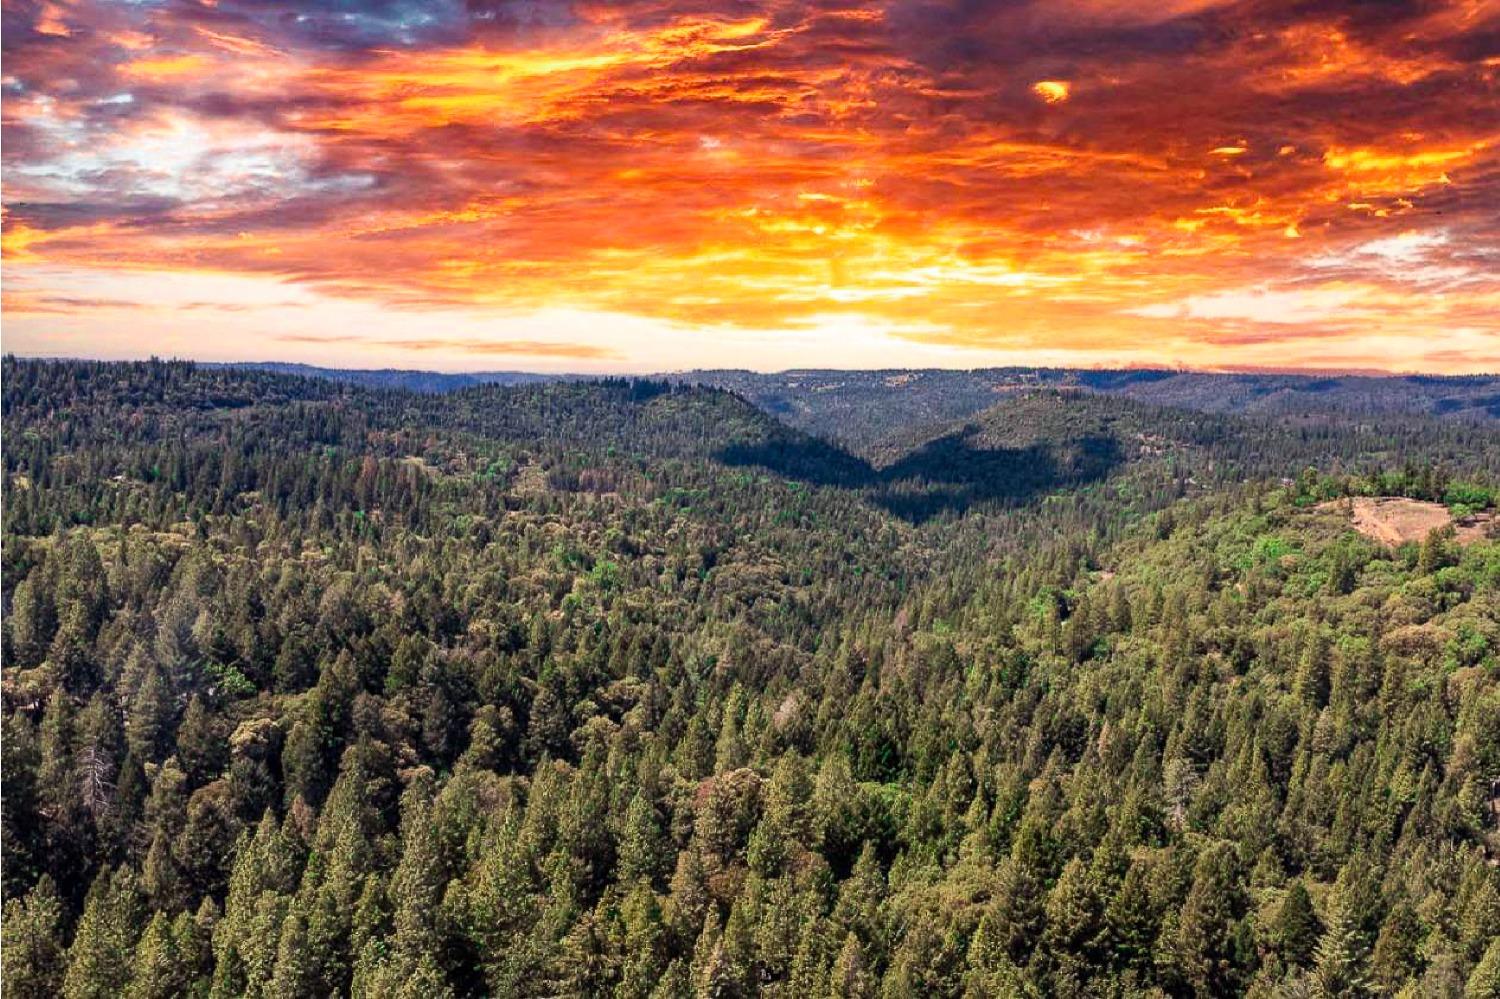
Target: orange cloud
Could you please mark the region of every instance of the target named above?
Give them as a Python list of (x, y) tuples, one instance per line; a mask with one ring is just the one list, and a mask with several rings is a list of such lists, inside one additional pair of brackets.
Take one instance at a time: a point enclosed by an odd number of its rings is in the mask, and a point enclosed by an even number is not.
[[(68, 8), (68, 23), (97, 29), (60, 36), (44, 10), (15, 45), (6, 110), (6, 261), (44, 287), (49, 271), (254, 275), (411, 311), (455, 308), (512, 316), (563, 308), (709, 331), (786, 331), (787, 337), (879, 329), (896, 356), (908, 342), (997, 351), (1064, 349), (1150, 361), (1233, 359), (1303, 338), (1342, 341), (1381, 364), (1429, 364), (1428, 339), (1463, 329), (1477, 358), (1500, 337), (1492, 312), (1499, 238), (1489, 206), (1500, 193), (1499, 133), (1484, 110), (1494, 71), (1464, 39), (1476, 25), (1456, 0), (1390, 23), (1338, 4), (1264, 28), (1238, 5), (1200, 0), (1152, 7), (1039, 0), (1024, 18), (1010, 7), (754, 3), (531, 4), (429, 26), (374, 3), (344, 19), (309, 6), (300, 18), (265, 18), (255, 5), (226, 0), (211, 11), (98, 4)], [(626, 345), (559, 355), (542, 337), (381, 339), (393, 349), (629, 360)], [(1419, 267), (1397, 268), (1358, 247), (1413, 230), (1424, 236)], [(1358, 296), (1330, 304), (1328, 260)], [(88, 297), (46, 286), (52, 303)]]
[(152, 82), (163, 82), (201, 75), (207, 71), (212, 64), (211, 60), (197, 53), (157, 58), (147, 58), (124, 64), (121, 68), (125, 76)]
[(1032, 84), (1031, 91), (1048, 104), (1055, 104), (1065, 102), (1071, 97), (1071, 85), (1068, 81), (1050, 80), (1043, 80)]

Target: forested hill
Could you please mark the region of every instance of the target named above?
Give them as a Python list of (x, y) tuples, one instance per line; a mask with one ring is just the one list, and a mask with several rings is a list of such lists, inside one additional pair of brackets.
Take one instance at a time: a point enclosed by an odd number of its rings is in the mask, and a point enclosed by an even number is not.
[[(1486, 535), (1500, 481), (1500, 436), (1483, 423), (1388, 416), (1355, 424), (1196, 414), (1077, 390), (1034, 388), (858, 455), (784, 425), (731, 392), (642, 380), (474, 386), (443, 394), (372, 388), (286, 374), (169, 364), (3, 361), (3, 986), (6, 997), (457, 996), (1500, 996), (1500, 542)], [(1390, 548), (1353, 529), (1351, 498), (1390, 494), (1478, 520)]]
[[(1374, 419), (1397, 421), (1416, 417), (1492, 425), (1500, 418), (1500, 375), (1466, 376), (1234, 373), (1158, 370), (1097, 370), (1012, 367), (980, 369), (795, 370), (769, 374), (739, 370), (710, 370), (649, 376), (676, 383), (699, 384), (731, 390), (791, 426), (862, 451), (878, 449), (922, 429), (972, 418), (1013, 393), (1052, 389), (1084, 391), (1202, 412), (1258, 417), (1301, 425), (1327, 425)], [(356, 370), (267, 363), (235, 366), (247, 369), (309, 375), (371, 387), (442, 393), (481, 384), (517, 385), (554, 380), (589, 380), (578, 375), (541, 375), (516, 372), (441, 373), (405, 370)]]
[(560, 376), (520, 372), (501, 371), (466, 373), (448, 373), (409, 369), (340, 369), (285, 362), (241, 362), (233, 364), (206, 364), (202, 367), (228, 367), (237, 369), (323, 378), (373, 388), (398, 389), (421, 392), (446, 392), (478, 385), (522, 385), (558, 380), (578, 380), (570, 376)]
[(444, 437), (535, 443), (539, 446), (572, 444), (599, 450), (624, 447), (634, 453), (682, 456), (705, 453), (733, 442), (763, 440), (777, 435), (802, 438), (723, 390), (636, 379), (537, 382), (518, 386), (475, 385), (441, 396), (408, 390), (372, 388), (312, 377), (242, 368), (197, 366), (189, 362), (28, 362), (6, 357), (5, 417), (30, 430), (54, 420), (74, 431), (146, 441), (172, 436), (210, 437), (246, 430), (257, 441), (272, 433), (295, 433), (290, 443), (314, 442), (355, 447), (374, 445), (396, 454), (418, 430), (440, 431)]
[(1298, 425), (1339, 425), (1372, 420), (1395, 422), (1419, 417), (1494, 425), (1500, 418), (1500, 376), (1400, 376), (1241, 374), (1154, 370), (1099, 370), (1024, 368), (895, 370), (876, 371), (804, 370), (767, 374), (734, 370), (693, 372), (673, 378), (730, 389), (800, 429), (867, 451), (925, 427), (969, 419), (1013, 394), (1050, 390), (1073, 390), (1208, 413), (1255, 417)]
[(1329, 471), (1354, 471), (1399, 466), (1409, 454), (1456, 471), (1484, 470), (1488, 474), (1500, 474), (1500, 426), (1463, 421), (1449, 422), (1420, 417), (1391, 415), (1356, 421), (1287, 422), (1278, 418), (1205, 413), (1072, 389), (1030, 389), (1005, 394), (995, 405), (961, 420), (914, 426), (864, 449), (878, 466), (907, 461), (933, 447), (961, 441), (967, 450), (1025, 449), (1091, 441), (1112, 441), (1114, 448), (1139, 460), (1162, 456), (1208, 480), (1235, 481), (1292, 475), (1309, 466)]
[[(1363, 472), (1400, 465), (1410, 453), (1460, 473), (1500, 474), (1500, 436), (1483, 424), (1392, 417), (1378, 423), (1289, 426), (1271, 419), (1199, 414), (1070, 389), (1018, 389), (984, 412), (958, 423), (914, 426), (858, 455), (781, 423), (728, 391), (696, 385), (635, 379), (472, 386), (443, 394), (368, 388), (311, 377), (171, 361), (132, 364), (7, 361), (5, 406), (8, 421), (29, 428), (8, 459), (40, 479), (52, 472), (44, 426), (99, 445), (98, 456), (110, 462), (68, 482), (97, 490), (107, 503), (140, 498), (140, 489), (113, 487), (148, 484), (170, 466), (175, 495), (185, 484), (183, 467), (159, 461), (165, 439), (199, 454), (196, 488), (215, 488), (216, 511), (238, 494), (261, 498), (259, 452), (269, 453), (280, 483), (310, 455), (403, 459), (408, 470), (483, 475), (500, 486), (539, 481), (598, 494), (654, 478), (643, 463), (654, 459), (711, 460), (713, 465), (759, 469), (803, 484), (836, 486), (912, 521), (964, 511), (978, 504), (1011, 506), (1091, 484), (1128, 479), (1130, 489), (1169, 498), (1189, 487), (1296, 476), (1310, 466), (1333, 472)], [(45, 493), (19, 493), (17, 517)]]

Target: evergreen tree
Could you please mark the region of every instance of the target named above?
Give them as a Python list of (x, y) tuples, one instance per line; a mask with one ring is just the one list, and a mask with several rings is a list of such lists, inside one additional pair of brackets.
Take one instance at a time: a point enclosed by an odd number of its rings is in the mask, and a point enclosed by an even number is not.
[(442, 921), (443, 902), (448, 882), (446, 850), (433, 817), (433, 779), (430, 770), (415, 775), (402, 798), (402, 834), (400, 859), (392, 878), (390, 894), (394, 901), (392, 951), (393, 975), (400, 979), (421, 974), (441, 991), (447, 989), (442, 960), (446, 943), (446, 928)]
[(129, 867), (102, 871), (91, 887), (68, 956), (67, 969), (60, 994), (66, 999), (109, 999), (123, 994), (131, 978), (131, 963), (135, 944), (143, 925), (143, 907), (135, 876)]
[(1273, 931), (1275, 943), (1283, 960), (1290, 966), (1305, 967), (1310, 964), (1320, 936), (1319, 924), (1309, 896), (1300, 879), (1291, 883), (1278, 910)]
[(178, 943), (170, 920), (162, 912), (156, 912), (136, 946), (128, 986), (124, 993), (126, 999), (168, 999), (186, 994), (191, 981), (191, 968), (178, 949)]
[[(1342, 496), (1451, 497), (1475, 510), (1493, 508), (1500, 436), (1471, 421), (1246, 422), (1071, 392), (1017, 391), (965, 432), (913, 449), (892, 443), (876, 465), (791, 431), (731, 394), (693, 387), (571, 382), (426, 395), (169, 362), (98, 365), (5, 360), (4, 662), (3, 988), (18, 995), (359, 996), (787, 996), (1490, 995), (1500, 891), (1485, 854), (1491, 779), (1500, 765), (1500, 704), (1493, 659), (1496, 541), (1470, 531), (1392, 550), (1347, 530)], [(1411, 454), (1410, 468), (1382, 468), (1389, 453)], [(927, 374), (897, 394), (923, 398)]]
[(829, 998), (840, 997), (844, 999), (866, 999), (876, 994), (876, 985), (867, 967), (863, 948), (853, 933), (847, 935), (831, 970)]
[(1421, 942), (1421, 929), (1417, 917), (1410, 904), (1402, 900), (1393, 907), (1382, 924), (1377, 938), (1372, 958), (1372, 981), (1384, 993), (1395, 993), (1409, 980), (1418, 965), (1418, 949)]
[(1175, 937), (1164, 942), (1167, 948), (1163, 955), (1185, 982), (1201, 994), (1223, 994), (1232, 990), (1242, 969), (1237, 967), (1233, 936), (1239, 903), (1236, 895), (1233, 851), (1225, 844), (1211, 844), (1199, 857), (1193, 869), (1192, 882), (1177, 923)]
[(623, 948), (623, 966), (616, 994), (623, 999), (648, 999), (659, 982), (666, 967), (669, 943), (661, 907), (654, 893), (647, 884), (637, 881), (622, 905), (622, 917), (624, 925)]
[(1153, 945), (1159, 931), (1151, 890), (1152, 873), (1143, 863), (1135, 862), (1130, 866), (1120, 887), (1106, 908), (1104, 916), (1110, 950), (1114, 964), (1123, 969), (1143, 969), (1150, 966)]
[(1098, 961), (1097, 948), (1102, 930), (1102, 915), (1091, 878), (1081, 859), (1075, 857), (1066, 864), (1060, 877), (1048, 896), (1045, 908), (1046, 926), (1041, 942), (1054, 963), (1053, 973), (1059, 981), (1076, 982), (1086, 980)]
[(66, 965), (62, 937), (63, 906), (51, 878), (44, 874), (24, 899), (10, 899), (5, 902), (3, 919), (0, 924), (0, 951), (4, 953), (0, 965), (0, 981), (4, 995), (28, 999), (45, 999), (60, 994)]
[(1479, 962), (1475, 966), (1468, 979), (1465, 990), (1465, 999), (1500, 999), (1500, 935), (1496, 935), (1491, 940)]
[(1368, 987), (1367, 951), (1351, 891), (1342, 881), (1331, 893), (1326, 928), (1316, 948), (1314, 980), (1320, 995), (1344, 997), (1363, 995)]
[(665, 877), (670, 867), (670, 844), (660, 824), (655, 805), (643, 789), (633, 795), (625, 817), (625, 826), (618, 852), (618, 879), (626, 884), (643, 879), (654, 885)]

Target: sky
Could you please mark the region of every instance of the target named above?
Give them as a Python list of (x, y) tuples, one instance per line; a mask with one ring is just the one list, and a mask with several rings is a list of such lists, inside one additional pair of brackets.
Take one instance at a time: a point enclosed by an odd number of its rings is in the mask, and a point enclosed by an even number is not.
[(25, 355), (299, 361), (333, 366), (594, 371), (1021, 364), (1470, 372), (1500, 370), (1500, 3), (1495, 0), (617, 0), (3, 0), (3, 349)]

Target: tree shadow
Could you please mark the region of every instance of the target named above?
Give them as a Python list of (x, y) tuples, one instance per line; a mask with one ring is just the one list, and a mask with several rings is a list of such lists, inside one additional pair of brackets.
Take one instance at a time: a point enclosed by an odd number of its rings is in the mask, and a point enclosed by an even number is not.
[(713, 455), (714, 459), (726, 465), (741, 467), (759, 467), (793, 480), (814, 484), (847, 488), (864, 488), (876, 482), (876, 473), (867, 462), (834, 445), (808, 435), (796, 435), (750, 444), (735, 442), (721, 449)]
[(871, 502), (910, 522), (921, 523), (946, 513), (962, 513), (979, 504), (1020, 505), (1053, 491), (1101, 480), (1126, 461), (1119, 441), (1110, 435), (1097, 434), (1017, 448), (975, 447), (977, 428), (971, 425), (926, 443), (889, 466), (879, 468), (831, 444), (812, 437), (787, 438), (753, 445), (736, 444), (720, 450), (714, 458), (730, 466), (757, 466), (792, 479), (813, 484), (865, 490)]

